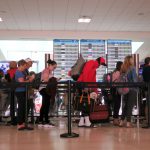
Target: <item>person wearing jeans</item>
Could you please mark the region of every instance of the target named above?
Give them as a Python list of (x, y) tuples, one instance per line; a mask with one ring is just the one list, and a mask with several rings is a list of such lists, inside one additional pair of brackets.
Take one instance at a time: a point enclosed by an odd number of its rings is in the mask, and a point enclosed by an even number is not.
[[(25, 113), (26, 109), (25, 107), (26, 105), (26, 88), (21, 86), (20, 88), (20, 86), (15, 89), (15, 94), (17, 98), (18, 104), (18, 130), (33, 130), (33, 128), (27, 127), (25, 125), (25, 115), (26, 111)], [(32, 82), (34, 78), (32, 77), (28, 78), (28, 80), (26, 80), (26, 74), (25, 76), (24, 72), (26, 68), (26, 64), (25, 60), (21, 59), (23, 60), (18, 61), (18, 68), (15, 73), (15, 81), (19, 83)]]
[[(119, 111), (121, 103), (121, 95), (118, 93), (116, 88), (114, 86), (112, 89), (111, 87), (111, 92), (113, 99), (114, 104), (113, 107), (113, 124), (116, 126), (120, 125), (119, 124)], [(120, 75), (120, 73), (121, 67), (123, 63), (122, 61), (118, 61), (116, 65), (116, 67), (112, 74), (112, 82), (116, 82), (118, 79)]]
[[(126, 118), (127, 123), (126, 121), (126, 127), (129, 128), (133, 127), (131, 123), (132, 109), (134, 105), (135, 103), (136, 105), (137, 95), (137, 89), (133, 87), (132, 86), (129, 90), (129, 92), (125, 95), (123, 97), (123, 104), (121, 120), (119, 124), (120, 127), (124, 126), (125, 122), (124, 122)], [(137, 77), (136, 70), (134, 66), (134, 61), (132, 56), (126, 56), (123, 64), (121, 68), (121, 73), (125, 73), (127, 74), (127, 78), (128, 82), (132, 83), (137, 82)]]

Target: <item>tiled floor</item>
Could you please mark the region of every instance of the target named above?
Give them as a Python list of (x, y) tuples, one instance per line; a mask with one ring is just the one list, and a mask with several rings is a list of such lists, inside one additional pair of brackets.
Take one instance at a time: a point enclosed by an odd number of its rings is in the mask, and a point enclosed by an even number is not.
[(0, 150), (150, 150), (150, 129), (134, 128), (123, 128), (115, 127), (110, 124), (104, 124), (96, 128), (91, 129), (87, 128), (78, 128), (76, 124), (73, 124), (73, 126), (72, 131), (79, 134), (79, 138), (60, 138), (60, 134), (65, 133), (67, 132), (66, 123), (66, 118), (60, 119), (58, 117), (57, 126), (57, 127), (47, 129), (43, 128), (38, 128), (36, 124), (34, 131), (17, 131), (16, 127), (14, 126), (8, 126), (0, 125)]

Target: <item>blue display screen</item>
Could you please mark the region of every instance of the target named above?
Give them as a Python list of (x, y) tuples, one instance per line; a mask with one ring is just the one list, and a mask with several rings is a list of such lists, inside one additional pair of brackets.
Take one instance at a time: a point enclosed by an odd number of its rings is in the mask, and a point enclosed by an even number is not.
[(1, 63), (0, 61), (0, 70), (3, 70), (4, 74), (6, 74), (8, 69), (9, 69), (9, 63), (5, 62), (7, 63)]

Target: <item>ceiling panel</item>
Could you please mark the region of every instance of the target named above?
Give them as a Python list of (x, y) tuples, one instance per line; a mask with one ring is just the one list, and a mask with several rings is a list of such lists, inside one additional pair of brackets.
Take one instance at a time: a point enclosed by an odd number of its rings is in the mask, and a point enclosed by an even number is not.
[(47, 2), (47, 0), (43, 2), (43, 0), (39, 0), (37, 1), (38, 5), (39, 13), (41, 24), (41, 25), (42, 30), (52, 30), (53, 28), (53, 10), (54, 4), (53, 0), (48, 0)]
[(10, 29), (18, 29), (18, 27), (15, 19), (12, 13), (7, 0), (3, 1), (5, 0), (1, 1), (0, 2), (0, 16), (3, 20), (3, 22), (0, 22), (0, 25), (1, 23), (3, 28), (0, 28), (1, 29), (5, 29), (3, 30), (7, 29), (5, 30)]
[[(6, 0), (7, 2), (7, 6), (8, 6), (12, 17), (17, 27), (17, 30), (21, 30), (21, 29), (25, 30), (29, 29), (30, 26), (29, 25), (28, 19), (26, 15), (25, 8), (24, 10), (24, 5), (23, 5), (21, 0)], [(10, 29), (12, 28), (10, 25)], [(10, 17), (9, 19), (11, 19)]]
[(84, 0), (75, 0), (77, 1), (73, 0), (69, 0), (68, 6), (68, 10), (66, 16), (65, 26), (65, 30), (76, 30), (77, 28), (78, 23), (77, 25), (77, 19), (78, 19), (80, 15), (80, 11), (82, 10), (82, 7)]
[(68, 9), (69, 0), (60, 0), (62, 1), (58, 0), (54, 0), (54, 11), (53, 15), (54, 13), (53, 18), (54, 16), (53, 21), (53, 29), (56, 30), (64, 30), (65, 28), (66, 16)]
[[(0, 30), (8, 30), (6, 29), (13, 30), (41, 30), (45, 31), (50, 30), (57, 30), (90, 31), (137, 31), (135, 30), (142, 31), (150, 31), (150, 0), (0, 0), (0, 17), (2, 17), (4, 21), (0, 23)], [(77, 19), (81, 16), (88, 16), (92, 18), (91, 23), (87, 24), (78, 24)]]
[(29, 24), (29, 29), (34, 30), (42, 30), (41, 18), (39, 10), (38, 0), (21, 0), (23, 5), (24, 11), (26, 15), (26, 20)]

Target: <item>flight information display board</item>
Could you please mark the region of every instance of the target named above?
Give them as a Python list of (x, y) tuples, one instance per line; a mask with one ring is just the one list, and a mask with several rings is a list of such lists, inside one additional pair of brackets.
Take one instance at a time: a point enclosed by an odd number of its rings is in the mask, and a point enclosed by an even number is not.
[(78, 58), (79, 54), (79, 40), (73, 39), (54, 39), (53, 42), (53, 57), (54, 59), (57, 63), (57, 67), (55, 71), (54, 72), (55, 77), (60, 77), (64, 79), (70, 79), (69, 75), (68, 77), (68, 72), (75, 63)]
[[(94, 60), (99, 57), (103, 57), (106, 58), (105, 49), (105, 40), (98, 40), (94, 39), (96, 40), (90, 39), (83, 39), (81, 40), (80, 41), (80, 52), (86, 61), (87, 60)], [(97, 81), (102, 81), (103, 75), (104, 75), (106, 71), (106, 67), (102, 66), (101, 67), (97, 69)]]
[(132, 41), (130, 40), (107, 40), (107, 54), (108, 68), (108, 72), (112, 72), (116, 67), (116, 62), (119, 61), (124, 61), (124, 59), (127, 55), (131, 55), (132, 53), (132, 45), (131, 47)]

